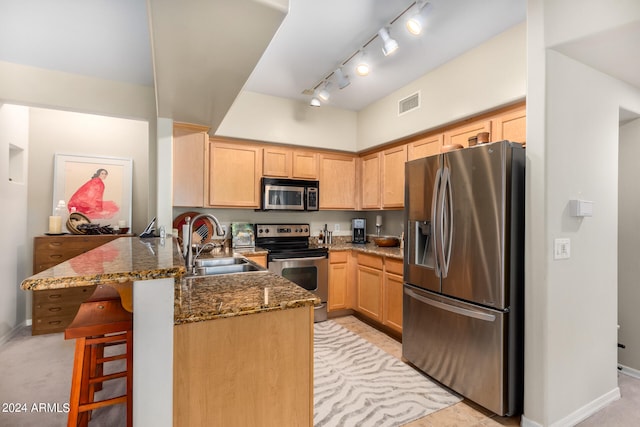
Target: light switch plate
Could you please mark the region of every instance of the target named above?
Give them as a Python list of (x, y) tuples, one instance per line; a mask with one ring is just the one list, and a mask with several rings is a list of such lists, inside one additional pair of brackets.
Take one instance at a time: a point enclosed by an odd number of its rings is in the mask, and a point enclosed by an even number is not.
[(570, 238), (555, 238), (554, 241), (554, 260), (566, 259), (570, 259)]

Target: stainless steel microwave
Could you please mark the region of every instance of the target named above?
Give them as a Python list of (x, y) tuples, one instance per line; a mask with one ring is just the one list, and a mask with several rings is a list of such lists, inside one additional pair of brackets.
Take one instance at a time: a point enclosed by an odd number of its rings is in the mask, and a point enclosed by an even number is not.
[(261, 186), (262, 190), (262, 202), (261, 206), (262, 210), (285, 210), (308, 211), (317, 211), (319, 208), (319, 182), (311, 180), (299, 180), (276, 178), (263, 178)]

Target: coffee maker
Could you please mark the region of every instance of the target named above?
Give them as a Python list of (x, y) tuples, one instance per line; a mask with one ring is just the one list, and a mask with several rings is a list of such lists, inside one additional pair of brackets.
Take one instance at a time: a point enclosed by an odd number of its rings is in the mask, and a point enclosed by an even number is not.
[(352, 243), (362, 244), (366, 244), (366, 219), (362, 218), (353, 218), (352, 221)]

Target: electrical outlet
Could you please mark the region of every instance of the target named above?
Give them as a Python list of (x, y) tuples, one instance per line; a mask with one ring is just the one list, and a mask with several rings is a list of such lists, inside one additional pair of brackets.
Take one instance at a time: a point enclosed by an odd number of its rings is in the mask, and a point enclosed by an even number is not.
[(558, 238), (554, 240), (554, 260), (566, 259), (570, 259), (570, 238)]
[(338, 223), (334, 224), (334, 231), (340, 231), (340, 224), (336, 224)]

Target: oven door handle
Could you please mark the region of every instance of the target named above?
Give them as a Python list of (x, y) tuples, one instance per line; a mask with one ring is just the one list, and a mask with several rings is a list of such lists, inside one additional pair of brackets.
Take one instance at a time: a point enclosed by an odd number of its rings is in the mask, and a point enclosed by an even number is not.
[(292, 258), (272, 258), (271, 261), (283, 262), (296, 261), (306, 261), (319, 260), (326, 259), (329, 257), (324, 256), (321, 256), (317, 257), (312, 257)]

